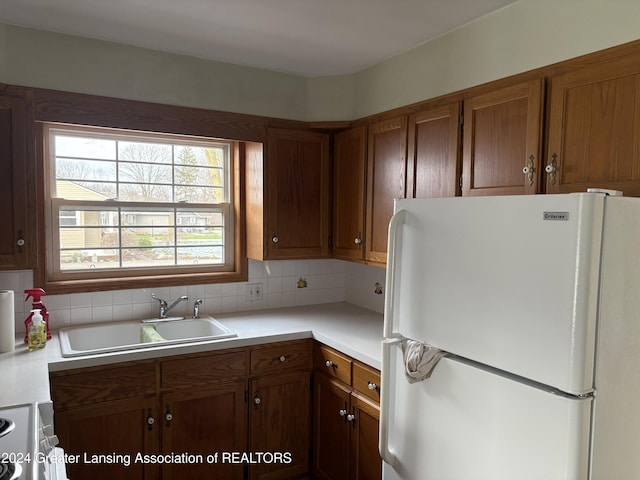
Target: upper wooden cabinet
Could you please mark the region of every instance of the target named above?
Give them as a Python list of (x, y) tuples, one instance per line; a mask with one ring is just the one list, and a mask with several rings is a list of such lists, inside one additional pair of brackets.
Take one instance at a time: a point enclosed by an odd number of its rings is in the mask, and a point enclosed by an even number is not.
[(462, 195), (498, 195), (539, 193), (542, 189), (539, 182), (542, 129), (543, 80), (540, 78), (469, 97), (465, 102), (464, 109), (463, 170)]
[(329, 256), (330, 160), (330, 136), (323, 133), (283, 129), (268, 129), (267, 155), (262, 164), (259, 155), (248, 155), (247, 178), (247, 233), (248, 237), (247, 248), (248, 257), (260, 260), (273, 259), (317, 258)]
[(406, 194), (406, 160), (407, 116), (400, 116), (395, 118), (374, 123), (369, 126), (367, 180), (367, 203), (365, 249), (365, 259), (372, 262), (386, 263), (387, 255), (387, 238), (388, 224), (393, 213), (394, 198), (404, 198)]
[(3, 226), (3, 233), (0, 237), (0, 269), (29, 268), (35, 266), (36, 245), (35, 236), (37, 221), (35, 210), (35, 165), (31, 165), (29, 151), (29, 116), (26, 99), (21, 96), (11, 96), (0, 93), (0, 205), (0, 222)]
[(334, 178), (333, 189), (333, 255), (337, 258), (352, 260), (364, 260), (364, 255), (366, 170), (366, 127), (359, 127), (336, 134), (334, 138), (333, 161)]
[(453, 102), (446, 105), (426, 109), (409, 116), (408, 139), (407, 196), (414, 198), (454, 196), (459, 193), (459, 180), (461, 169), (461, 109), (460, 102)]
[(551, 78), (549, 124), (549, 137), (546, 164), (546, 187), (548, 193), (560, 193), (586, 190), (591, 187), (596, 187), (622, 190), (626, 196), (640, 196), (640, 61), (637, 54), (610, 62), (594, 64)]

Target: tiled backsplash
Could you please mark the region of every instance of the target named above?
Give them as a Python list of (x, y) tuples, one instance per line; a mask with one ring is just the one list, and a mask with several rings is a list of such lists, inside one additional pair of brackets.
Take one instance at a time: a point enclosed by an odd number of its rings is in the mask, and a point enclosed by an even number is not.
[[(189, 295), (189, 300), (178, 305), (172, 312), (178, 315), (190, 315), (195, 299), (203, 299), (201, 313), (212, 314), (281, 307), (346, 301), (379, 312), (383, 310), (385, 270), (381, 268), (328, 259), (324, 260), (249, 261), (249, 282), (137, 289), (58, 295), (48, 295), (42, 299), (50, 313), (50, 324), (52, 329), (86, 323), (139, 319), (158, 316), (158, 303), (150, 297), (153, 292), (170, 303), (182, 295)], [(23, 290), (34, 287), (31, 271), (2, 271), (0, 275), (0, 290), (14, 290), (16, 332), (24, 332), (24, 321), (31, 307), (31, 302), (25, 303)], [(250, 300), (247, 284), (262, 284), (262, 300)]]

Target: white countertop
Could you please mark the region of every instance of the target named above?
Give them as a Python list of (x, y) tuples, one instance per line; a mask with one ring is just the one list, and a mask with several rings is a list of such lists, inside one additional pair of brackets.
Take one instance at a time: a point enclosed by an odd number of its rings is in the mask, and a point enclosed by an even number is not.
[(12, 352), (0, 354), (0, 406), (36, 401), (41, 402), (50, 400), (48, 372), (173, 355), (201, 352), (280, 341), (304, 338), (313, 338), (338, 350), (374, 368), (380, 369), (380, 345), (383, 331), (381, 314), (346, 303), (334, 303), (214, 315), (216, 319), (237, 333), (237, 337), (209, 342), (192, 343), (69, 358), (62, 358), (58, 339), (56, 333), (43, 350), (29, 353), (21, 338), (16, 338), (16, 349)]

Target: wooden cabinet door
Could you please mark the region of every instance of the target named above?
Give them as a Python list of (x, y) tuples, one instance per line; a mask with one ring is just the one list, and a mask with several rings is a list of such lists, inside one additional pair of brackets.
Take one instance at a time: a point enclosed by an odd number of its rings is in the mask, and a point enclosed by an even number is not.
[(307, 473), (309, 468), (310, 417), (310, 372), (296, 372), (252, 379), (250, 383), (250, 427), (249, 452), (270, 452), (276, 455), (282, 455), (281, 459), (263, 460), (262, 462), (249, 465), (249, 478), (263, 480), (289, 478)]
[(591, 187), (621, 190), (628, 196), (640, 196), (640, 63), (635, 55), (615, 61), (589, 66), (554, 77), (551, 81), (547, 164), (546, 187), (548, 193), (560, 193), (586, 190)]
[[(34, 266), (36, 251), (35, 238), (32, 238), (37, 227), (37, 219), (35, 213), (35, 190), (34, 171), (30, 172), (33, 188), (27, 188), (27, 174), (29, 158), (27, 154), (29, 137), (28, 132), (27, 104), (24, 98), (13, 97), (0, 95), (0, 206), (0, 223), (3, 227), (3, 233), (0, 237), (0, 268), (26, 268)], [(31, 212), (28, 208), (33, 205)]]
[(334, 138), (334, 167), (333, 236), (333, 257), (351, 260), (363, 260), (364, 254), (365, 198), (366, 176), (366, 127), (359, 127), (336, 134)]
[(266, 243), (267, 259), (277, 259), (327, 257), (329, 253), (329, 209), (330, 205), (329, 150), (329, 135), (315, 132), (275, 129), (270, 129), (268, 136), (268, 153), (266, 161), (266, 177), (267, 213)]
[(378, 430), (379, 426), (379, 407), (372, 402), (362, 397), (353, 395), (351, 399), (351, 410), (354, 414), (355, 418), (351, 424), (350, 447), (351, 451), (350, 460), (350, 474), (349, 478), (353, 480), (380, 480), (382, 477), (382, 460), (379, 453), (378, 444), (379, 434)]
[[(165, 464), (162, 468), (162, 479), (243, 479), (243, 465), (239, 463), (224, 462), (221, 456), (224, 452), (244, 452), (246, 444), (246, 420), (247, 414), (245, 396), (245, 381), (239, 381), (230, 384), (173, 391), (163, 395), (159, 423), (162, 429), (162, 452), (167, 453), (172, 452), (177, 453), (202, 454), (204, 462), (192, 462), (184, 464)], [(217, 451), (220, 455), (216, 463), (209, 463), (206, 455), (214, 455)]]
[(350, 388), (341, 382), (329, 378), (322, 375), (316, 375), (316, 381), (314, 387), (313, 453), (313, 472), (316, 477), (323, 480), (342, 480), (348, 478), (350, 450), (349, 441), (349, 432), (350, 426), (346, 418), (346, 414), (350, 409)]
[[(136, 461), (136, 454), (158, 454), (159, 424), (155, 397), (107, 402), (95, 406), (77, 407), (71, 410), (55, 411), (55, 431), (66, 454), (78, 458), (78, 462), (67, 463), (66, 467), (69, 478), (100, 480), (129, 479), (151, 479), (159, 477), (156, 462), (145, 463)], [(93, 457), (102, 454), (110, 457)]]
[(409, 116), (408, 137), (407, 196), (414, 198), (454, 196), (460, 192), (459, 183), (461, 168), (461, 112), (460, 102), (454, 102), (446, 105), (427, 109)]
[(462, 195), (499, 195), (540, 193), (540, 181), (539, 183), (542, 128), (543, 79), (537, 79), (470, 97), (464, 104), (463, 178)]
[(393, 213), (394, 198), (404, 198), (406, 194), (406, 154), (407, 118), (403, 116), (375, 123), (369, 126), (367, 181), (367, 208), (365, 250), (365, 259), (372, 262), (386, 263), (387, 253), (387, 235), (389, 222)]

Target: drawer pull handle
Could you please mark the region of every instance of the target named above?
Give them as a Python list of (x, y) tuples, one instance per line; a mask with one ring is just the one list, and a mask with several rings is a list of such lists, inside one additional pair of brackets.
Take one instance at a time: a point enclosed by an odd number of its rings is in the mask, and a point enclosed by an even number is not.
[(368, 382), (368, 389), (371, 390), (378, 390), (378, 385), (374, 383), (370, 382)]
[(280, 356), (276, 356), (272, 358), (272, 361), (277, 362), (283, 362), (291, 355), (282, 355)]

